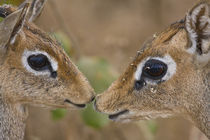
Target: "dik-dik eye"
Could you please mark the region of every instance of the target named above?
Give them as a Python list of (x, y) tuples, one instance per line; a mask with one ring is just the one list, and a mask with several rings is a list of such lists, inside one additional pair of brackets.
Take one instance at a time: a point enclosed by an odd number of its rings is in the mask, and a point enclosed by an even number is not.
[(51, 67), (50, 64), (49, 60), (48, 59), (45, 55), (41, 54), (36, 54), (38, 55), (33, 55), (29, 56), (27, 60), (30, 67), (35, 70), (37, 71), (49, 69)]
[(167, 65), (163, 62), (158, 60), (152, 59), (151, 59), (147, 61), (144, 66), (142, 72), (143, 72), (142, 75), (143, 73), (142, 77), (143, 76), (150, 79), (155, 80), (161, 79), (166, 74), (167, 70)]
[(171, 56), (167, 54), (163, 57), (150, 57), (146, 58), (143, 60), (138, 64), (137, 69), (134, 75), (135, 81), (135, 87), (139, 87), (135, 89), (140, 89), (148, 84), (153, 85), (163, 82), (165, 82), (171, 78), (176, 72), (176, 63)]
[(36, 75), (48, 75), (53, 78), (55, 78), (57, 77), (57, 73), (58, 65), (56, 60), (51, 56), (47, 53), (43, 51), (31, 51), (25, 50), (22, 57), (22, 63), (26, 70)]

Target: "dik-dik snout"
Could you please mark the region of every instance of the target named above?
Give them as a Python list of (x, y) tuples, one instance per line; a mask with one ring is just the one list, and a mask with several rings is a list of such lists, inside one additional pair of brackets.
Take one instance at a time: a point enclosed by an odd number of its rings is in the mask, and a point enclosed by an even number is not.
[(181, 115), (190, 120), (198, 126), (210, 139), (210, 122), (209, 118), (210, 112), (210, 63), (209, 64), (210, 56), (210, 11), (209, 0), (203, 0), (192, 8), (192, 10), (186, 15), (185, 19), (175, 23), (159, 34), (155, 34), (152, 38), (145, 42), (140, 50), (125, 71), (108, 89), (108, 90), (96, 97), (95, 107), (97, 111), (108, 114), (110, 119), (117, 121), (121, 121), (147, 119), (151, 119), (159, 117), (165, 117)]
[[(25, 104), (32, 104), (53, 107), (85, 107), (85, 105), (93, 100), (94, 96), (94, 92), (88, 81), (73, 63), (58, 43), (47, 34), (30, 22), (36, 15), (29, 16), (30, 12), (26, 4), (22, 10), (18, 10), (14, 12), (5, 12), (7, 15), (0, 25), (0, 31), (1, 35), (0, 39), (1, 43), (0, 50), (1, 57), (0, 64), (0, 75), (1, 81), (0, 85), (3, 98), (9, 102)], [(3, 7), (1, 9), (8, 8), (9, 6)]]

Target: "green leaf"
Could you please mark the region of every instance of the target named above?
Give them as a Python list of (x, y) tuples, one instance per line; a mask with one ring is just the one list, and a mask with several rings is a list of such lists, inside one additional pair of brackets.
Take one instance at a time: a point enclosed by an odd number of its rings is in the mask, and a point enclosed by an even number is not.
[(157, 123), (155, 122), (157, 121), (151, 120), (149, 121), (147, 121), (148, 128), (153, 135), (155, 135), (157, 131), (158, 127)]
[(66, 109), (58, 109), (51, 111), (52, 113), (52, 119), (55, 120), (60, 120), (61, 119), (66, 115), (67, 111)]

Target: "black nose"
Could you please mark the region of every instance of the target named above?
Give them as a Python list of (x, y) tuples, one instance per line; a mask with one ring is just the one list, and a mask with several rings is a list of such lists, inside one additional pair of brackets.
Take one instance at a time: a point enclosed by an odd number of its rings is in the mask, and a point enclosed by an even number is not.
[(90, 102), (93, 102), (95, 100), (95, 96), (93, 96)]
[(96, 103), (96, 99), (93, 104), (93, 107), (95, 111), (100, 112), (97, 107)]

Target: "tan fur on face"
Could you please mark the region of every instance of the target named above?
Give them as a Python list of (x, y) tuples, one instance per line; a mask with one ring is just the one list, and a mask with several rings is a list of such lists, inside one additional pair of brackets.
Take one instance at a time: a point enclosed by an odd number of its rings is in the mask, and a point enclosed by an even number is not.
[[(43, 32), (31, 23), (32, 24), (26, 24), (24, 28), (21, 32), (17, 37), (17, 41), (13, 45), (9, 46), (6, 58), (3, 65), (0, 69), (1, 73), (2, 81), (1, 85), (3, 85), (5, 95), (9, 100), (13, 100), (15, 102), (19, 102), (37, 104), (44, 104), (48, 106), (60, 107), (64, 107), (64, 100), (67, 99), (77, 104), (85, 104), (89, 102), (93, 97), (94, 92), (86, 79), (83, 75), (71, 61), (62, 48), (52, 39), (45, 33)], [(23, 66), (21, 60), (24, 50), (32, 51), (39, 50), (47, 53), (58, 62), (58, 78), (54, 79), (47, 76), (36, 76), (32, 73), (28, 72)]]
[[(123, 114), (117, 116), (112, 120), (118, 121), (139, 120), (152, 119), (160, 117), (167, 117), (180, 115), (187, 119), (191, 120), (198, 127), (210, 138), (210, 128), (207, 124), (210, 120), (208, 120), (210, 112), (210, 107), (209, 103), (210, 97), (209, 72), (210, 74), (209, 61), (207, 58), (207, 64), (200, 65), (201, 63), (197, 57), (200, 53), (191, 54), (186, 51), (192, 44), (185, 26), (185, 21), (180, 21), (172, 25), (162, 32), (156, 35), (144, 44), (141, 49), (122, 75), (103, 93), (96, 97), (95, 107), (97, 111), (108, 114), (112, 116), (126, 110)], [(176, 73), (166, 81), (164, 81), (158, 84), (148, 84), (148, 83), (139, 90), (134, 89), (136, 79), (135, 78), (135, 73), (139, 64), (143, 63), (148, 57), (158, 57), (162, 58), (167, 55), (170, 56), (176, 63)], [(210, 38), (205, 40), (209, 42)]]
[[(41, 30), (32, 23), (40, 14), (46, 0), (32, 0), (30, 5), (27, 0), (18, 8), (12, 8), (11, 6), (7, 5), (0, 6), (0, 16), (4, 18), (0, 25), (0, 81), (0, 139), (21, 140), (24, 138), (25, 127), (25, 123), (28, 116), (27, 105), (33, 105), (56, 108), (84, 108), (86, 104), (93, 100), (94, 92), (86, 78), (84, 76), (71, 61), (60, 45), (47, 34)], [(29, 65), (29, 59), (27, 59), (32, 56), (37, 55), (41, 56), (45, 59), (42, 64), (45, 63), (43, 69), (37, 69), (31, 66), (32, 61)]]
[[(103, 111), (106, 111), (106, 109), (113, 110), (111, 111), (107, 111), (107, 112), (111, 112), (115, 111), (108, 107), (106, 108), (106, 104), (110, 106), (113, 105), (107, 102), (113, 102), (113, 104), (117, 104), (119, 101), (123, 100), (124, 102), (128, 102), (132, 104), (133, 106), (136, 100), (135, 96), (139, 97), (142, 93), (137, 93), (137, 95), (133, 94), (134, 80), (135, 82), (134, 76), (137, 66), (141, 61), (150, 56), (157, 57), (161, 57), (165, 55), (163, 54), (168, 54), (174, 58), (176, 62), (180, 62), (193, 61), (186, 58), (179, 59), (184, 56), (191, 56), (185, 51), (184, 46), (186, 46), (186, 33), (184, 30), (179, 28), (182, 27), (182, 24), (177, 23), (178, 27), (173, 25), (166, 30), (166, 32), (163, 32), (156, 38), (145, 48), (144, 49), (142, 54), (140, 55), (137, 54), (136, 58), (134, 60), (129, 66), (126, 71), (118, 80), (114, 82), (110, 88), (104, 93), (98, 96), (97, 98), (99, 103), (97, 107), (100, 111), (100, 108), (105, 108)], [(177, 37), (182, 39), (177, 41)], [(128, 99), (133, 99), (133, 101), (128, 101)], [(172, 38), (170, 41), (166, 41), (170, 38)], [(114, 108), (118, 105), (114, 105), (112, 107)], [(101, 101), (103, 105), (100, 104)], [(179, 50), (181, 49), (182, 51)], [(122, 104), (124, 103), (119, 103)]]

